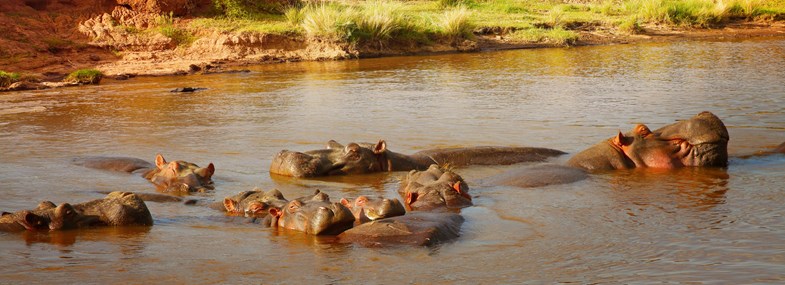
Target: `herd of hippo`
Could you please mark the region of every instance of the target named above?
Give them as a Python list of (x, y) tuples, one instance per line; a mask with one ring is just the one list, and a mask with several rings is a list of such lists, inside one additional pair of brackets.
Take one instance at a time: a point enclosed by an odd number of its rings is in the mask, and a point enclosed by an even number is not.
[[(427, 245), (457, 237), (463, 220), (459, 209), (473, 204), (467, 183), (451, 169), (473, 165), (506, 165), (527, 162), (542, 162), (565, 153), (554, 149), (523, 147), (474, 147), (425, 150), (408, 155), (387, 150), (386, 142), (341, 144), (330, 140), (326, 148), (304, 152), (282, 151), (275, 155), (270, 166), (270, 174), (302, 178), (336, 175), (350, 175), (377, 172), (410, 171), (401, 181), (399, 190), (400, 198), (362, 196), (333, 203), (328, 195), (317, 189), (314, 194), (289, 200), (278, 189), (245, 191), (208, 205), (229, 215), (252, 218), (267, 226), (294, 230), (314, 235), (338, 235), (339, 241), (371, 245), (400, 244)], [(631, 132), (618, 134), (574, 155), (565, 165), (542, 164), (514, 170), (484, 179), (482, 185), (503, 185), (527, 187), (575, 182), (600, 171), (636, 168), (725, 167), (728, 163), (727, 147), (729, 135), (722, 121), (711, 112), (703, 112), (691, 118), (652, 131), (646, 125), (637, 125)], [(167, 162), (159, 153), (154, 164), (140, 159), (119, 157), (95, 157), (75, 159), (74, 163), (85, 167), (140, 174), (165, 194), (118, 192), (109, 193), (105, 198), (77, 204), (42, 202), (34, 209), (1, 214), (0, 231), (59, 230), (103, 226), (152, 226), (154, 220), (144, 201), (183, 201), (180, 197), (166, 195), (171, 192), (184, 193), (201, 192), (215, 189), (211, 178), (216, 169), (212, 163), (205, 167), (182, 161)], [(785, 153), (785, 143), (774, 149), (759, 154)]]

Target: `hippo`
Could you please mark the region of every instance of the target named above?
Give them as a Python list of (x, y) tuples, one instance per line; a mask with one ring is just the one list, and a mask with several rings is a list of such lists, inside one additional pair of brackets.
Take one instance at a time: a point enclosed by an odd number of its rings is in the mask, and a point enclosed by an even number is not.
[(0, 216), (0, 232), (16, 232), (28, 230), (35, 230), (48, 229), (49, 217), (39, 213), (37, 214), (29, 210), (24, 210), (13, 213), (3, 212)]
[(13, 214), (5, 213), (0, 218), (0, 231), (47, 230), (62, 230), (100, 226), (129, 226), (134, 225), (149, 226), (153, 224), (152, 216), (143, 201), (133, 193), (125, 192), (112, 192), (104, 198), (77, 204), (64, 203), (56, 206), (50, 201), (41, 202), (34, 210), (24, 210)]
[(155, 160), (155, 165), (141, 159), (125, 157), (91, 157), (75, 159), (74, 163), (85, 167), (108, 170), (140, 174), (140, 175), (154, 184), (162, 191), (170, 193), (181, 193), (202, 192), (215, 189), (211, 178), (215, 170), (215, 166), (211, 163), (206, 167), (200, 167), (193, 163), (178, 160), (178, 161), (167, 162), (161, 154), (157, 154)]
[(565, 154), (561, 151), (544, 148), (487, 146), (460, 148), (434, 149), (421, 151), (410, 155), (401, 154), (388, 150), (386, 142), (381, 140), (375, 144), (369, 143), (350, 143), (345, 146), (331, 139), (325, 149), (300, 152), (284, 150), (275, 155), (270, 166), (270, 173), (279, 175), (303, 178), (337, 175), (360, 174), (379, 172), (425, 170), (432, 164), (449, 165), (453, 167), (459, 167), (471, 165), (505, 165), (523, 162), (540, 162), (549, 158)]
[(95, 225), (108, 226), (153, 226), (153, 219), (144, 201), (134, 193), (116, 191), (110, 193), (104, 198), (73, 205), (74, 209), (78, 211), (81, 215), (97, 218), (99, 222)]
[(338, 235), (339, 242), (346, 243), (355, 243), (369, 247), (378, 247), (395, 244), (400, 245), (429, 246), (454, 239), (459, 237), (460, 231), (464, 218), (459, 214), (444, 212), (431, 212), (415, 211), (399, 216), (377, 220), (359, 225)]
[(271, 226), (299, 231), (314, 235), (337, 235), (353, 226), (355, 219), (350, 210), (340, 203), (336, 203), (330, 202), (328, 195), (317, 190), (315, 194), (293, 200), (289, 202), (281, 209), (273, 207), (268, 210), (271, 218), (272, 216)]
[(773, 153), (785, 153), (785, 143), (782, 143), (771, 152)]
[(364, 195), (357, 197), (353, 202), (344, 198), (340, 202), (350, 210), (354, 216), (357, 223), (362, 223), (391, 217), (404, 215), (406, 211), (404, 207), (398, 199), (391, 199), (380, 197), (369, 197)]
[(625, 134), (619, 133), (615, 136), (589, 148), (577, 154), (568, 161), (567, 165), (591, 171), (639, 168), (643, 167), (656, 168), (674, 168), (688, 166), (726, 167), (728, 163), (727, 145), (729, 140), (728, 132), (722, 121), (715, 115), (710, 112), (701, 112), (692, 118), (667, 125), (654, 131), (642, 124), (635, 126), (632, 131)]
[(82, 227), (86, 227), (96, 220), (90, 217), (84, 216), (69, 203), (64, 203), (58, 206), (50, 201), (43, 201), (33, 210), (24, 210), (14, 213), (4, 213), (0, 221), (0, 231), (19, 231), (28, 230), (32, 231), (39, 230), (53, 230), (72, 229)]
[(278, 189), (273, 189), (266, 192), (257, 189), (250, 191), (244, 191), (230, 197), (226, 197), (223, 202), (223, 210), (232, 215), (241, 215), (247, 217), (262, 217), (267, 216), (271, 207), (277, 208), (279, 210), (283, 208), (289, 201), (285, 199), (282, 193)]
[(441, 207), (452, 208), (462, 208), (472, 205), (472, 197), (468, 194), (469, 188), (465, 181), (458, 175), (453, 172), (433, 163), (426, 171), (420, 171), (414, 170), (410, 171), (402, 181), (398, 193), (403, 197), (406, 208), (410, 210), (430, 210)]

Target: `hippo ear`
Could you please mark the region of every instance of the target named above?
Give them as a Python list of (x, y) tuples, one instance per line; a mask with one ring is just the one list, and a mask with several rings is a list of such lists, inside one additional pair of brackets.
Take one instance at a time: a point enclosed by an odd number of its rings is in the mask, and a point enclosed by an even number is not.
[(405, 196), (405, 201), (404, 201), (407, 206), (409, 206), (416, 201), (418, 197), (418, 193), (407, 192)]
[(379, 141), (374, 147), (373, 152), (376, 154), (380, 154), (386, 151), (386, 142), (383, 140), (379, 140)]
[(268, 213), (273, 217), (281, 217), (282, 213), (282, 211), (274, 207), (272, 207), (268, 209)]
[(232, 213), (236, 213), (240, 212), (240, 208), (237, 201), (234, 200), (229, 198), (225, 198), (223, 203), (225, 208), (227, 212)]
[(461, 181), (457, 181), (453, 186), (453, 189), (463, 197), (466, 198), (471, 201), (472, 199), (468, 192), (464, 190), (462, 190), (461, 186), (464, 185)]
[(330, 140), (327, 145), (327, 149), (339, 149), (339, 150), (344, 148), (344, 146), (343, 145), (339, 143), (334, 140)]
[(613, 139), (613, 144), (620, 147), (622, 146), (626, 146), (630, 144), (627, 139), (620, 130), (619, 133)]
[(211, 163), (206, 167), (197, 169), (195, 172), (204, 179), (209, 179), (214, 174), (215, 168), (213, 164)]
[(161, 154), (157, 154), (155, 160), (156, 165), (158, 169), (163, 169), (167, 163), (163, 156)]
[(410, 211), (414, 210), (413, 209), (411, 206), (417, 199), (419, 194), (410, 192), (407, 191), (405, 196), (404, 199), (404, 206), (405, 210)]
[(348, 208), (352, 208), (351, 202), (344, 198), (343, 197), (340, 201), (341, 204)]

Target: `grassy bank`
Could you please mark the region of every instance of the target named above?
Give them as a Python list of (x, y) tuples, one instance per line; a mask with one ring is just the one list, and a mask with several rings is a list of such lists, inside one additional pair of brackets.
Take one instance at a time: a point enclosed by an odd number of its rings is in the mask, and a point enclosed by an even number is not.
[[(473, 34), (486, 33), (500, 34), (515, 40), (535, 42), (547, 42), (559, 45), (569, 45), (578, 39), (577, 30), (588, 30), (602, 28), (629, 34), (642, 32), (644, 25), (671, 28), (713, 28), (733, 20), (772, 21), (785, 19), (785, 0), (766, 1), (757, 0), (631, 0), (569, 1), (499, 0), (457, 0), (411, 1), (382, 0), (354, 1), (295, 2), (271, 7), (238, 0), (221, 0), (216, 2), (225, 5), (216, 8), (211, 14), (191, 20), (188, 29), (196, 30), (213, 29), (236, 31), (250, 31), (306, 37), (324, 41), (383, 46), (392, 41), (406, 41), (424, 43), (439, 41), (456, 41), (473, 38)], [(232, 9), (226, 9), (226, 3), (231, 3)]]

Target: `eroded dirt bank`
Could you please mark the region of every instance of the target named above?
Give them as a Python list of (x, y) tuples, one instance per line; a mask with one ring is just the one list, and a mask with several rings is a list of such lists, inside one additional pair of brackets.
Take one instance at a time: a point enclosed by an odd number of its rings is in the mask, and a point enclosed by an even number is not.
[[(133, 76), (186, 74), (200, 72), (215, 72), (236, 69), (245, 64), (311, 60), (328, 60), (383, 56), (545, 47), (554, 46), (546, 42), (527, 42), (507, 39), (505, 32), (489, 30), (482, 34), (477, 34), (473, 40), (461, 40), (456, 42), (438, 41), (426, 46), (407, 43), (390, 43), (381, 48), (372, 46), (360, 47), (250, 31), (232, 32), (213, 30), (199, 31), (196, 38), (184, 45), (175, 37), (168, 37), (149, 28), (160, 25), (160, 15), (170, 13), (179, 17), (173, 25), (187, 25), (192, 19), (186, 16), (210, 5), (210, 1), (104, 0), (77, 1), (73, 0), (7, 0), (0, 3), (0, 70), (31, 75), (32, 80), (55, 81), (72, 71), (84, 68), (96, 68), (109, 77), (124, 78)], [(737, 21), (715, 29), (688, 29), (676, 30), (647, 25), (642, 33), (633, 35), (602, 27), (591, 27), (578, 30), (580, 37), (573, 45), (591, 45), (624, 43), (644, 41), (663, 41), (705, 38), (785, 37), (785, 25), (782, 21), (768, 22)]]

